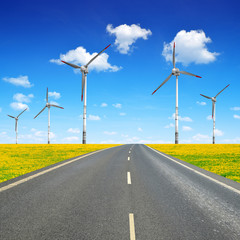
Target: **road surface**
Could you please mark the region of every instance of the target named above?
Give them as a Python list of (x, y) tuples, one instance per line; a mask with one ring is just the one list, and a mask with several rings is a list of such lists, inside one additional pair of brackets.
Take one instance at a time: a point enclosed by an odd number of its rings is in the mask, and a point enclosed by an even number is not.
[(79, 159), (65, 161), (63, 166), (59, 164), (38, 171), (0, 184), (0, 240), (27, 239), (72, 239), (89, 240), (93, 239), (112, 240), (124, 239), (137, 240), (181, 239), (185, 240), (206, 239), (215, 240), (227, 239), (225, 240), (240, 239), (240, 184), (216, 175), (153, 150), (144, 145), (124, 145), (95, 153)]

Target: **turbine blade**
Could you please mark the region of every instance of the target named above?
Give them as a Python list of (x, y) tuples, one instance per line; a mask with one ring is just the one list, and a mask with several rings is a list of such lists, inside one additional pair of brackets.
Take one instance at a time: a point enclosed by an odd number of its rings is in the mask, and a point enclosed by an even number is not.
[(47, 87), (46, 97), (46, 101), (48, 104), (48, 89)]
[(175, 43), (174, 41), (173, 52), (173, 66), (175, 69)]
[(212, 100), (212, 120), (214, 116), (215, 107), (215, 104)]
[(112, 44), (110, 44), (106, 47), (100, 52), (89, 61), (85, 66), (87, 68), (89, 64), (93, 61), (104, 51)]
[(45, 110), (46, 106), (34, 117), (34, 119)]
[(227, 88), (230, 84), (228, 84), (225, 88), (220, 91), (215, 97), (216, 98), (221, 92)]
[(199, 94), (202, 96), (209, 99), (213, 99), (212, 98), (202, 94)]
[(203, 78), (199, 76), (185, 71), (178, 71), (181, 73), (187, 75), (194, 76), (199, 78)]
[(55, 107), (63, 109), (65, 108), (52, 104), (49, 105)]
[(6, 115), (8, 116), (15, 119), (16, 118), (10, 115)]
[(152, 95), (161, 87), (171, 78), (172, 74), (172, 72), (159, 87), (152, 93)]
[(17, 117), (17, 118), (24, 112), (29, 108), (27, 108), (23, 110)]
[(82, 90), (81, 97), (81, 101), (83, 101), (83, 96), (85, 84), (85, 75), (86, 74), (82, 73)]
[(61, 62), (62, 62), (74, 68), (82, 68), (80, 66), (70, 63), (66, 62), (61, 60)]

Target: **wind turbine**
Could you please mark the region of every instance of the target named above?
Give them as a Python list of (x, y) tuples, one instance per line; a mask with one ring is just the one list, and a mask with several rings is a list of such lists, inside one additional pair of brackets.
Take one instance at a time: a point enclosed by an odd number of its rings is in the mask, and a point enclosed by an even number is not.
[(220, 91), (215, 97), (209, 97), (205, 95), (201, 94), (200, 95), (208, 99), (211, 99), (212, 101), (212, 111), (213, 127), (213, 144), (215, 144), (215, 108), (216, 98), (221, 92), (227, 88), (230, 84), (228, 84), (225, 88)]
[(15, 119), (15, 125), (16, 139), (16, 145), (18, 142), (18, 120), (20, 115), (27, 110), (27, 108), (23, 110), (17, 117), (12, 117), (14, 116), (8, 115), (8, 116)]
[[(81, 101), (83, 101), (83, 94), (84, 96), (84, 100), (83, 117), (83, 134), (82, 143), (85, 144), (86, 144), (86, 108), (87, 102), (86, 104), (87, 98), (87, 80), (88, 68), (89, 64), (93, 62), (98, 56), (108, 48), (111, 44), (110, 44), (100, 52), (89, 61), (86, 65), (80, 66), (70, 63), (63, 61), (62, 62), (74, 68), (79, 68), (82, 74), (82, 88), (81, 97)], [(84, 90), (84, 94), (83, 92)]]
[(200, 76), (184, 71), (181, 71), (177, 68), (175, 68), (175, 43), (174, 41), (173, 52), (173, 67), (172, 72), (152, 94), (152, 95), (161, 87), (170, 79), (172, 75), (176, 76), (176, 103), (175, 120), (175, 144), (178, 144), (178, 77), (181, 73), (182, 74), (188, 75), (196, 77), (201, 78)]
[(48, 108), (48, 144), (50, 144), (50, 107), (56, 107), (61, 109), (65, 109), (64, 108), (50, 103), (48, 101), (48, 89), (47, 87), (46, 99), (46, 103), (45, 107), (34, 117), (34, 119), (39, 115), (45, 110), (45, 108)]

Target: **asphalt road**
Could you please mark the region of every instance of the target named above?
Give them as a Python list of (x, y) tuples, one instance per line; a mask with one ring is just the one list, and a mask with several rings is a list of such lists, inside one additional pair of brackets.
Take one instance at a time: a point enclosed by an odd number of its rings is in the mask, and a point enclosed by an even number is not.
[(66, 161), (64, 166), (56, 165), (54, 170), (47, 168), (0, 184), (0, 240), (27, 239), (73, 239), (88, 240), (95, 239), (110, 240), (127, 239), (148, 240), (169, 239), (184, 240), (207, 239), (211, 240), (232, 239), (240, 240), (240, 184), (208, 172), (176, 159), (165, 156), (143, 145), (124, 145), (96, 153), (72, 162)]

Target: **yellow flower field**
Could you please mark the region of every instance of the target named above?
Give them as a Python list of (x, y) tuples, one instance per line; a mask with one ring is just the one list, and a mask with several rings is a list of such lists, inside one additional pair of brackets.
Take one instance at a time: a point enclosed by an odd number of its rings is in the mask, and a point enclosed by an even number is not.
[(202, 168), (238, 182), (240, 182), (240, 144), (214, 144), (216, 145), (210, 144), (177, 144), (179, 145), (171, 144), (151, 144), (147, 145), (155, 149), (170, 155), (187, 162)]
[(84, 145), (80, 144), (50, 144), (52, 145), (44, 144), (20, 144), (16, 145), (12, 144), (0, 144), (0, 182), (6, 181), (13, 178), (53, 164), (67, 159), (81, 155), (98, 150), (113, 147), (118, 145), (108, 144), (88, 144)]

